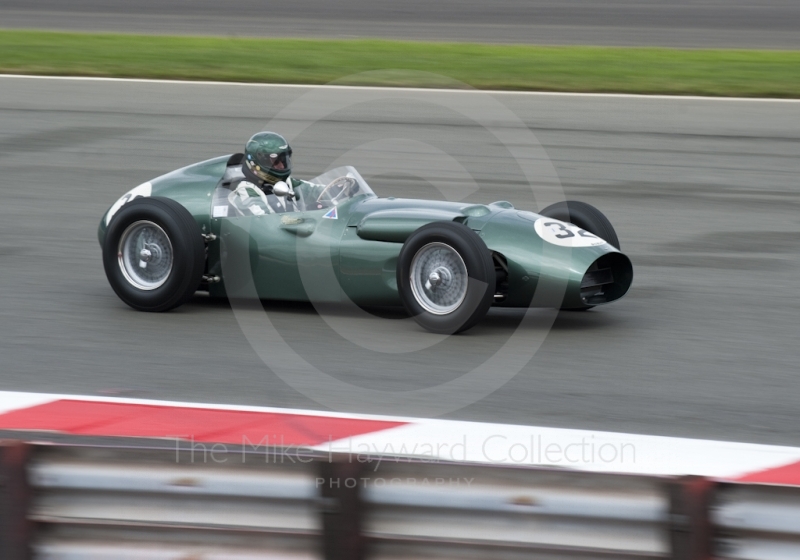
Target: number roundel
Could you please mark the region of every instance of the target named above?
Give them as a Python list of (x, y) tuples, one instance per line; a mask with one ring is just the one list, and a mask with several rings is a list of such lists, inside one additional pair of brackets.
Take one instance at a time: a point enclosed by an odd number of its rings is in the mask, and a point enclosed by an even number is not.
[(601, 245), (606, 243), (606, 241), (595, 235), (575, 225), (551, 218), (540, 218), (534, 223), (534, 227), (537, 234), (545, 241), (552, 244), (565, 247), (585, 247)]

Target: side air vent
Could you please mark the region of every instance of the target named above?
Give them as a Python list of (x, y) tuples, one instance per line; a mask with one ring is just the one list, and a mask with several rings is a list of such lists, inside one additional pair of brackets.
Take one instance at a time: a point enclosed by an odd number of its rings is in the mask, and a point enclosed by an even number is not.
[(494, 303), (501, 303), (506, 300), (509, 288), (509, 274), (507, 260), (502, 254), (493, 251), (492, 256), (495, 269), (496, 279), (496, 292), (494, 296)]

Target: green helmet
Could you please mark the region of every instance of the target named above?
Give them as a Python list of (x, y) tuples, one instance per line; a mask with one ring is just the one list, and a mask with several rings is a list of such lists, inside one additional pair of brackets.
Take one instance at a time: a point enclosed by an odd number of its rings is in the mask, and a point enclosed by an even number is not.
[(283, 136), (273, 132), (261, 132), (256, 134), (247, 142), (245, 150), (245, 167), (257, 178), (269, 184), (274, 184), (279, 181), (287, 179), (291, 173), (291, 160), (292, 150), (288, 143)]

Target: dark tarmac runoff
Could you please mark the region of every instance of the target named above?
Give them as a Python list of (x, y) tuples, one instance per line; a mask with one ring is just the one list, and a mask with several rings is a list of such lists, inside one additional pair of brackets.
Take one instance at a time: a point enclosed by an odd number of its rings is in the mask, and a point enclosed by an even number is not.
[[(95, 231), (102, 215), (125, 191), (160, 174), (214, 156), (240, 151), (249, 136), (268, 126), (291, 137), (296, 177), (310, 178), (341, 162), (355, 165), (379, 195), (489, 202), (504, 198), (519, 208), (535, 210), (542, 199), (563, 196), (592, 203), (609, 216), (635, 269), (633, 290), (619, 302), (583, 313), (560, 313), (550, 328), (543, 311), (526, 323), (518, 311), (497, 309), (471, 331), (430, 344), (428, 335), (396, 310), (361, 318), (336, 310), (327, 318), (307, 304), (263, 303), (272, 325), (300, 358), (342, 383), (327, 396), (330, 409), (412, 416), (430, 404), (421, 390), (457, 379), (499, 353), (514, 334), (544, 342), (518, 374), (486, 396), (446, 415), (458, 419), (794, 445), (800, 445), (800, 384), (798, 335), (800, 258), (800, 102), (786, 101), (538, 94), (370, 90), (1, 77), (0, 96), (0, 390), (70, 393), (315, 409), (327, 408), (305, 396), (304, 387), (286, 380), (295, 364), (260, 358), (228, 303), (199, 295), (173, 313), (149, 314), (131, 311), (114, 295), (105, 278)], [(353, 399), (348, 385), (397, 394), (391, 407)], [(498, 139), (528, 129), (542, 147), (535, 150)], [(520, 171), (522, 164), (553, 171), (529, 181)], [(397, 347), (420, 347), (404, 353), (386, 350), (388, 332)], [(334, 319), (351, 330), (347, 336), (330, 325)]]
[(234, 3), (215, 0), (138, 0), (127, 2), (85, 0), (69, 2), (69, 10), (60, 0), (4, 0), (0, 6), (0, 28), (15, 28), (202, 35), (327, 38), (357, 38), (361, 37), (486, 43), (571, 44), (595, 45), (786, 49), (800, 49), (800, 3), (793, 0), (728, 0), (715, 2), (666, 0), (616, 0), (610, 3), (587, 0), (407, 0), (403, 2), (392, 0), (296, 0), (278, 7), (256, 0), (240, 0)]

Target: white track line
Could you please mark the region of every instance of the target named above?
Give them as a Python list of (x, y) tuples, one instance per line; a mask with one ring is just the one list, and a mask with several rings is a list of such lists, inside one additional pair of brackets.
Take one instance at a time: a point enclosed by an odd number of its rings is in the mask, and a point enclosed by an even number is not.
[(58, 396), (54, 395), (32, 393), (6, 392), (0, 391), (0, 414), (20, 409), (28, 408), (51, 402), (57, 400)]
[(719, 101), (786, 103), (800, 103), (800, 99), (774, 98), (753, 98), (697, 96), (600, 93), (489, 90), (467, 89), (417, 88), (399, 87), (302, 84), (260, 83), (185, 80), (169, 80), (130, 78), (31, 75), (0, 74), (0, 78), (80, 81), (167, 84), (233, 86), (279, 88), (291, 88), (376, 91), (395, 90), (401, 92), (445, 93), (506, 95), (523, 96), (541, 96), (636, 99), (682, 100)]

